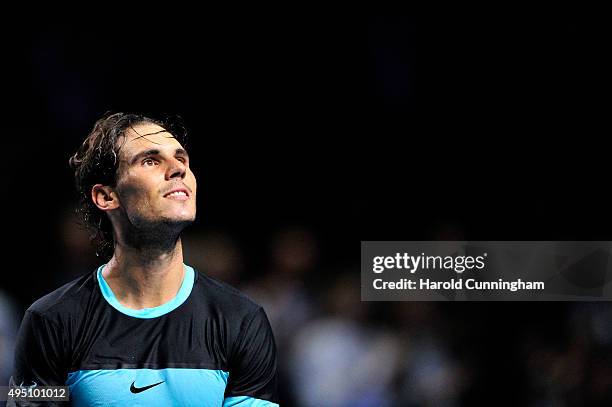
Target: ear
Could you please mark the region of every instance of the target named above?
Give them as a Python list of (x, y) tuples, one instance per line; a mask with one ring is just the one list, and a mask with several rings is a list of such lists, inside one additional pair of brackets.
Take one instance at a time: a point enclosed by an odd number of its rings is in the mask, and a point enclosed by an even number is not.
[(107, 211), (115, 209), (119, 207), (119, 202), (118, 197), (116, 193), (112, 187), (107, 186), (100, 184), (95, 184), (92, 188), (91, 195), (93, 203), (102, 211)]

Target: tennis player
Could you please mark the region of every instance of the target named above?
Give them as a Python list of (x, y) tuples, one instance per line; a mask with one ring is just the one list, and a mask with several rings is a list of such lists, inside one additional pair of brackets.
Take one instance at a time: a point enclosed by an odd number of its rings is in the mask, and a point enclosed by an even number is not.
[(99, 267), (36, 301), (26, 312), (19, 333), (11, 385), (28, 387), (57, 385), (68, 386), (72, 406), (277, 406), (277, 364), (275, 343), (267, 317), (261, 307), (232, 287), (208, 277), (184, 263), (180, 233), (195, 220), (197, 187), (182, 133), (173, 131), (168, 123), (135, 114), (114, 113), (101, 118), (70, 161), (81, 200), (80, 212), (84, 221), (94, 229), (100, 253), (110, 259)]

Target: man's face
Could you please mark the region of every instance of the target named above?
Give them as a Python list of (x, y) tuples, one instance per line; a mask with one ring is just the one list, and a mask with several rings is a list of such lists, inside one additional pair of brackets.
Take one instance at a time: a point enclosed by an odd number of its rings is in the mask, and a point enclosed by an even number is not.
[(183, 147), (169, 132), (156, 124), (147, 123), (137, 125), (126, 131), (119, 153), (119, 164), (116, 189), (119, 200), (119, 209), (123, 211), (131, 223), (137, 227), (142, 222), (190, 222), (195, 219), (196, 209), (196, 193), (197, 185), (195, 177), (189, 166), (189, 157)]

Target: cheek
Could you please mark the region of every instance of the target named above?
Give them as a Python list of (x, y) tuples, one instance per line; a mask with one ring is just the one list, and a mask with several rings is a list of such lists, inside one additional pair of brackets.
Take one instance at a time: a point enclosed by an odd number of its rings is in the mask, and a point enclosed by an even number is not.
[(197, 181), (194, 174), (193, 174), (190, 169), (189, 172), (187, 176), (189, 179), (188, 178), (189, 183), (186, 185), (189, 185), (194, 193), (196, 192), (197, 188)]
[(117, 190), (119, 197), (120, 201), (126, 209), (139, 208), (147, 206), (150, 200), (149, 193), (150, 193), (147, 188), (139, 183), (133, 182), (126, 182), (117, 186)]

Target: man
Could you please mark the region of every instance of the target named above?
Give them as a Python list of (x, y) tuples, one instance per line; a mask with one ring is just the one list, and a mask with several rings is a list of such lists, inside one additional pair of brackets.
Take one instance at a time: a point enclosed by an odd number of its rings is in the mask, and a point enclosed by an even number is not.
[(71, 161), (81, 199), (81, 214), (85, 222), (96, 227), (97, 239), (102, 252), (112, 250), (112, 258), (104, 265), (38, 300), (27, 310), (19, 333), (12, 384), (24, 386), (68, 385), (73, 406), (133, 406), (277, 406), (276, 350), (271, 329), (263, 309), (234, 288), (201, 274), (183, 263), (181, 231), (195, 220), (197, 183), (189, 165), (189, 156), (180, 141), (166, 124), (140, 115), (117, 113), (101, 118)]

